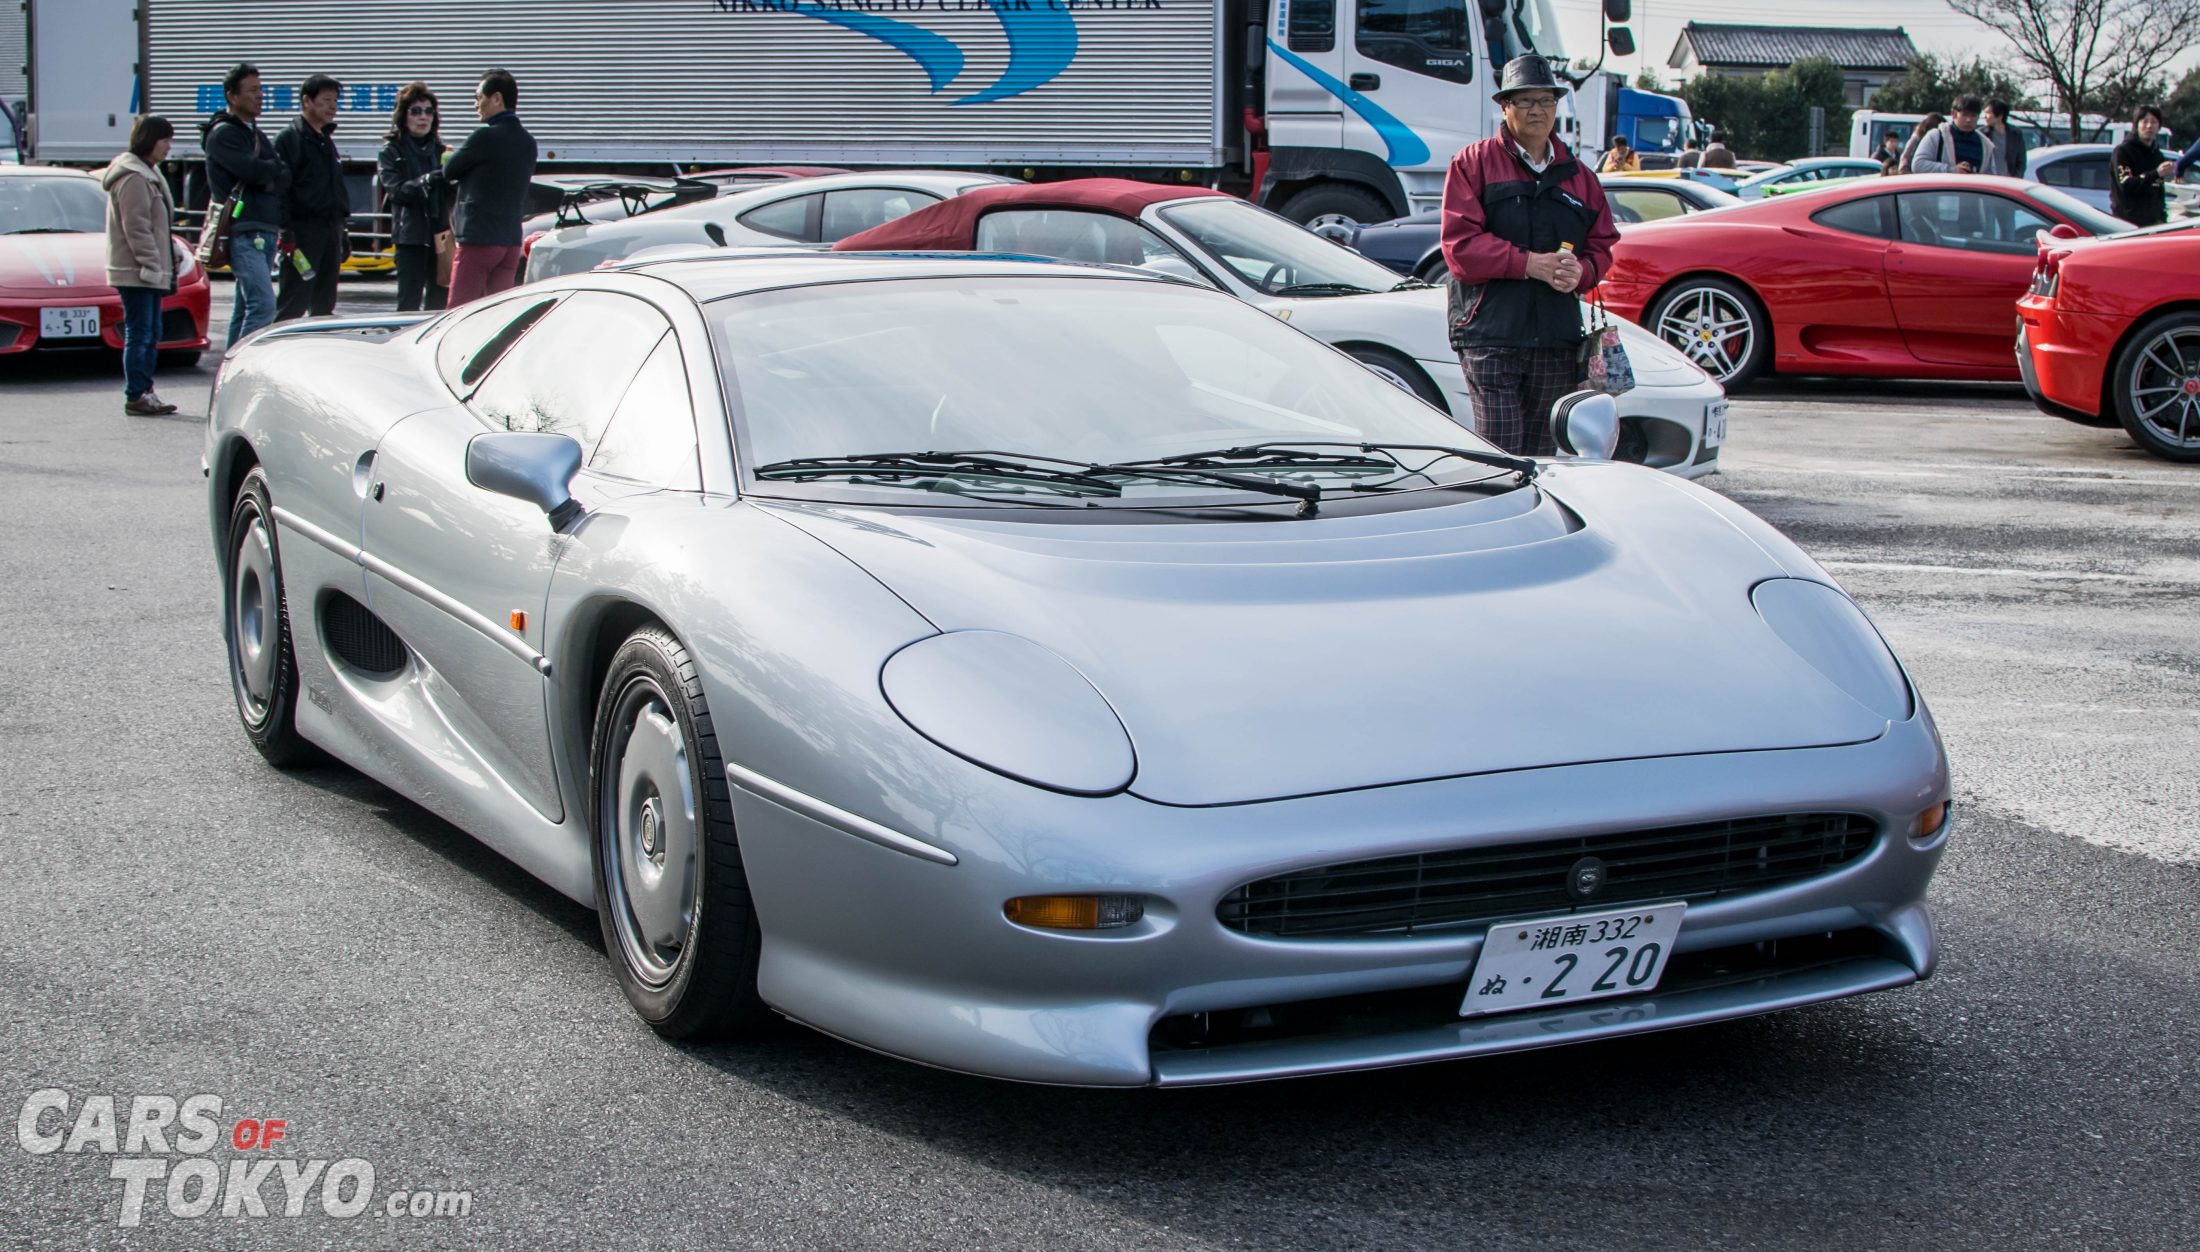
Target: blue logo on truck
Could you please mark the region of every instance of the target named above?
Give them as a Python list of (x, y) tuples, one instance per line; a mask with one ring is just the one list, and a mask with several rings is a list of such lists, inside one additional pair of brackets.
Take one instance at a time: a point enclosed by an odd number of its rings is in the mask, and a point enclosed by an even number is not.
[(994, 84), (950, 102), (954, 105), (984, 104), (1008, 98), (1039, 88), (1060, 75), (1074, 60), (1080, 43), (1074, 8), (1160, 8), (1160, 0), (869, 0), (714, 0), (720, 12), (786, 13), (834, 24), (882, 42), (912, 59), (926, 75), (934, 94), (948, 87), (965, 69), (966, 55), (953, 41), (929, 29), (877, 13), (876, 9), (917, 10), (932, 7), (939, 11), (989, 9), (1000, 22), (1009, 44), (1009, 60)]

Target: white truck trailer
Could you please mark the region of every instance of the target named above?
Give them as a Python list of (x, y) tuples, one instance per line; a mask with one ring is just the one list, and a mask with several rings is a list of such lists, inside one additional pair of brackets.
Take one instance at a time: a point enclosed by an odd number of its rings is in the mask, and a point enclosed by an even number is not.
[(288, 123), (306, 75), (327, 72), (345, 83), (337, 141), (348, 161), (372, 161), (401, 86), (424, 79), (445, 101), (445, 137), (454, 141), (472, 124), (470, 96), (483, 69), (508, 68), (520, 84), (520, 111), (549, 165), (639, 173), (745, 164), (977, 168), (1040, 179), (1100, 174), (1229, 187), (1302, 221), (1332, 213), (1376, 221), (1437, 204), (1449, 157), (1497, 125), (1489, 95), (1504, 60), (1535, 51), (1565, 65), (1549, 0), (619, 0), (119, 0), (29, 0), (32, 159), (103, 162), (121, 149), (133, 110), (162, 114), (177, 123), (176, 159), (197, 158), (198, 121), (220, 107), (222, 74), (240, 60), (261, 69), (270, 128)]

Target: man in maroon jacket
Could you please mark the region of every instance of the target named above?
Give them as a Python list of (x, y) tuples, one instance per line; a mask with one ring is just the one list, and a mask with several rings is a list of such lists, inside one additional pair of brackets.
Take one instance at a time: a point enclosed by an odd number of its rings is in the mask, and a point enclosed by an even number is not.
[(1507, 63), (1496, 99), (1506, 119), (1498, 136), (1469, 145), (1455, 157), (1448, 172), (1442, 210), (1442, 250), (1452, 277), (1450, 311), (1452, 345), (1459, 353), (1479, 433), (1511, 454), (1549, 456), (1555, 451), (1549, 420), (1551, 405), (1580, 384), (1579, 349), (1584, 336), (1578, 292), (1592, 287), (1609, 267), (1616, 226), (1597, 178), (1554, 138), (1561, 85), (1543, 57), (1528, 55)]

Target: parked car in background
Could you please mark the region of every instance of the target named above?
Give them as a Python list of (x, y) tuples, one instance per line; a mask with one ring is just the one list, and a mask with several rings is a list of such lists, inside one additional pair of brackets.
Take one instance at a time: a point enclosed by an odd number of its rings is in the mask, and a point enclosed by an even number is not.
[[(1209, 189), (1097, 179), (983, 188), (842, 241), (835, 250), (1003, 252), (1139, 268), (1228, 293), (1339, 349), (1467, 427), (1472, 409), (1447, 331), (1447, 292), (1398, 275), (1273, 213)], [(1618, 398), (1622, 438), (1614, 457), (1692, 477), (1715, 471), (1726, 424), (1725, 393), (1684, 357), (1630, 323), (1620, 326), (1639, 385)]]
[(692, 244), (730, 245), (745, 244), (832, 243), (925, 206), (975, 188), (1018, 181), (988, 174), (953, 171), (877, 171), (781, 180), (667, 208), (628, 220), (557, 228), (527, 239), (525, 276), (531, 280), (592, 269), (646, 248)]
[[(2028, 152), (2026, 177), (2061, 190), (2105, 213), (2111, 210), (2110, 190), (2113, 180), (2111, 165), (2113, 146), (2106, 144), (2063, 144)], [(2191, 216), (2200, 210), (2200, 186), (2174, 181), (2168, 185), (2169, 196), (2168, 211), (2171, 218)], [(2164, 145), (2166, 152), (2175, 157), (2176, 150)]]
[(2089, 425), (2120, 426), (2146, 451), (2169, 460), (2200, 463), (2200, 230), (2190, 223), (2159, 226), (2103, 239), (2087, 239), (2055, 232), (2040, 239), (2032, 287), (2019, 301), (2018, 361), (2026, 390), (2043, 411)]
[(1768, 191), (1794, 189), (1824, 181), (1865, 176), (1880, 176), (1883, 172), (1878, 161), (1845, 157), (1808, 158), (1746, 177), (1737, 183), (1732, 194), (1744, 200), (1761, 199)]
[[(1448, 274), (1440, 250), (1440, 211), (1433, 210), (1381, 223), (1343, 223), (1316, 229), (1317, 234), (1346, 246), (1395, 271), (1434, 285), (1442, 283)], [(1634, 175), (1608, 175), (1599, 178), (1620, 227), (1740, 204), (1739, 199), (1709, 186), (1685, 180)]]
[(1806, 195), (1771, 197), (1716, 213), (1643, 224), (1623, 232), (1599, 291), (1612, 311), (1639, 321), (1733, 389), (1769, 373), (1992, 380), (2015, 380), (2013, 304), (2030, 284), (2038, 235), (2061, 225), (2080, 235), (2109, 234), (2129, 226), (2051, 187), (2016, 179), (1971, 175), (1911, 175), (1865, 179)]
[[(0, 168), (0, 355), (77, 348), (121, 349), (121, 297), (107, 281), (106, 197), (97, 176), (56, 167), (9, 164)], [(210, 294), (208, 279), (190, 247), (174, 236), (178, 289), (163, 300), (160, 344), (162, 365), (193, 365), (208, 344)]]
[[(596, 915), (611, 978), (639, 1018), (667, 1039), (703, 1041), (789, 1019), (886, 1054), (964, 1073), (1077, 1086), (1197, 1085), (1348, 1071), (1639, 1035), (1913, 986), (1938, 964), (1929, 882), (1952, 837), (1949, 764), (1926, 704), (1863, 610), (1798, 546), (1733, 501), (1667, 475), (1596, 459), (1511, 457), (1243, 301), (1146, 271), (1013, 258), (784, 252), (670, 260), (549, 280), (435, 315), (311, 319), (275, 325), (231, 354), (211, 406), (203, 460), (224, 650), (240, 732), (276, 768), (331, 754), (466, 832)], [(1805, 1030), (1749, 1035), (1754, 1062), (1789, 1070), (1815, 1062)], [(1590, 1061), (1655, 1069), (1664, 1047)]]

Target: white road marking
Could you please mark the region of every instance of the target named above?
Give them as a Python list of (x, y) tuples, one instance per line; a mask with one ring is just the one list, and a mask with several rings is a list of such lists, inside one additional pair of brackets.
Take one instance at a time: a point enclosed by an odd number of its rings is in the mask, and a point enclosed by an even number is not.
[(2127, 473), (2091, 470), (2061, 471), (2035, 466), (2003, 464), (1924, 464), (1899, 469), (1872, 467), (1813, 467), (1751, 462), (1746, 459), (1727, 461), (1723, 468), (1738, 472), (1815, 476), (1838, 475), (1897, 478), (1952, 478), (1987, 475), (2000, 479), (2024, 479), (2080, 483), (2099, 482), (2136, 483), (2152, 485), (2200, 487), (2200, 473), (2186, 474)]
[(2181, 583), (2191, 581), (2186, 579), (2132, 574), (2031, 569), (2018, 567), (1980, 567), (1818, 558), (1820, 564), (1830, 569), (1861, 570), (1879, 572), (1921, 573), (2081, 581), (2100, 581), (2150, 583)]

